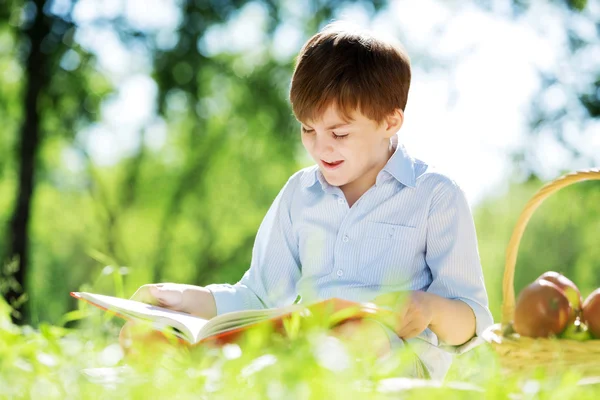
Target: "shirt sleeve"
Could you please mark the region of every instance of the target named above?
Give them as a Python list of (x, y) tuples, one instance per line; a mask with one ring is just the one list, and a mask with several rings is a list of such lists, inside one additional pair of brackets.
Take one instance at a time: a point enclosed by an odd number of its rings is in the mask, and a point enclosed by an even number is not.
[(453, 181), (445, 180), (436, 186), (429, 211), (427, 230), (426, 260), (432, 275), (432, 282), (427, 291), (446, 298), (461, 300), (471, 307), (476, 319), (476, 336), (461, 346), (448, 346), (440, 343), (443, 347), (456, 353), (460, 353), (468, 350), (481, 342), (480, 336), (486, 328), (493, 324), (493, 318), (488, 307), (488, 298), (478, 251), (478, 247), (474, 222), (467, 200), (462, 190)]
[(290, 211), (292, 198), (299, 181), (292, 176), (276, 197), (259, 227), (253, 248), (250, 267), (236, 285), (224, 284), (214, 284), (206, 286), (214, 296), (218, 315), (233, 311), (279, 307), (292, 304), (297, 295), (296, 284), (301, 274), (298, 249), (298, 242), (293, 231)]

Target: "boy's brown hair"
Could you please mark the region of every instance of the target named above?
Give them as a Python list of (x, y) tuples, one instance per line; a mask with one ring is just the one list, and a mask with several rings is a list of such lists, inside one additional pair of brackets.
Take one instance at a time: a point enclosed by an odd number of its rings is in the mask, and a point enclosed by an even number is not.
[(329, 105), (335, 105), (342, 116), (348, 119), (354, 110), (360, 111), (364, 116), (379, 123), (397, 108), (405, 110), (411, 78), (410, 59), (401, 45), (391, 41), (379, 39), (372, 34), (342, 23), (332, 23), (308, 40), (299, 53), (290, 88), (290, 99), (295, 116), (301, 122), (318, 119)]

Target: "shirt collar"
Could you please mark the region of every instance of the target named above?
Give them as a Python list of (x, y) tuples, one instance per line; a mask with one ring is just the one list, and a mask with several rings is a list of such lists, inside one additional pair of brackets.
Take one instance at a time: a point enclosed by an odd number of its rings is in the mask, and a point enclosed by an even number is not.
[(335, 189), (326, 180), (318, 167), (318, 165), (314, 165), (314, 166), (308, 169), (304, 175), (301, 182), (304, 188), (310, 188), (318, 182), (320, 182), (322, 189), (327, 193), (333, 193)]
[[(399, 144), (398, 135), (396, 134), (389, 140), (394, 150), (394, 152), (382, 170), (378, 175), (376, 179), (376, 185), (385, 180), (385, 175), (388, 174), (402, 184), (409, 187), (415, 187), (416, 178), (415, 176), (414, 159), (407, 153), (406, 149), (403, 145)], [(307, 188), (311, 187), (319, 181), (324, 191), (328, 191), (332, 188), (325, 179), (317, 165), (315, 165), (306, 172), (302, 179), (302, 186)]]
[(416, 184), (415, 169), (415, 161), (407, 152), (406, 148), (401, 144), (399, 144), (398, 135), (396, 134), (391, 139), (391, 144), (395, 150), (394, 152), (382, 170), (377, 176), (376, 183), (380, 182), (383, 176), (382, 171), (390, 175), (403, 185), (414, 188)]

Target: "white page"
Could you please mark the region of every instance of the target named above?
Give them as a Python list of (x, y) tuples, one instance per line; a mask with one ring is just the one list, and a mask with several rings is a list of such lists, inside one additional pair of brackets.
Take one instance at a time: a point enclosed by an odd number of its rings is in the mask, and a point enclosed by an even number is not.
[(114, 311), (122, 315), (160, 323), (179, 329), (190, 343), (194, 343), (203, 327), (207, 324), (208, 320), (193, 316), (189, 314), (175, 311), (160, 307), (132, 300), (84, 292), (76, 292), (75, 295), (107, 309)]
[(202, 327), (200, 334), (197, 338), (198, 341), (218, 333), (223, 333), (227, 331), (279, 316), (295, 311), (304, 309), (304, 306), (295, 304), (282, 308), (277, 308), (237, 311), (231, 312), (220, 315), (208, 321), (206, 325)]
[(290, 313), (291, 311), (287, 309), (279, 310), (273, 309), (273, 311), (266, 314), (252, 315), (244, 317), (241, 313), (247, 313), (250, 311), (235, 313), (238, 315), (232, 316), (227, 315), (232, 313), (224, 314), (219, 317), (235, 317), (235, 319), (230, 319), (222, 318), (216, 321), (214, 319), (209, 321), (203, 328), (198, 339), (199, 341), (211, 336), (221, 334), (233, 330), (253, 325)]
[(133, 300), (119, 298), (115, 297), (84, 292), (74, 292), (75, 296), (80, 297), (90, 302), (128, 317), (151, 321), (157, 324), (163, 324), (178, 329), (182, 334), (174, 333), (192, 344), (211, 336), (273, 318), (296, 311), (306, 310), (305, 305), (301, 304), (295, 304), (282, 308), (263, 309), (236, 311), (220, 315), (208, 320), (203, 319), (189, 314), (151, 305)]
[(205, 325), (200, 334), (199, 341), (207, 337), (239, 328), (265, 321), (269, 319), (264, 317), (249, 317), (247, 318), (242, 318), (234, 320), (226, 320), (216, 323), (209, 325)]

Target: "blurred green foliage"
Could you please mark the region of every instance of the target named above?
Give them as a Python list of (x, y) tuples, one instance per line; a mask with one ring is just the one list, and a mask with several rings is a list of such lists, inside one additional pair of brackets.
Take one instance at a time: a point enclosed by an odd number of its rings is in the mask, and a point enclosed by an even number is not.
[[(148, 353), (137, 365), (142, 374), (98, 383), (83, 376), (82, 369), (123, 365), (124, 360), (116, 341), (120, 323), (76, 304), (67, 293), (77, 289), (129, 297), (140, 284), (165, 280), (190, 283), (235, 282), (248, 267), (255, 233), (267, 209), (287, 178), (301, 166), (297, 127), (285, 98), (294, 60), (278, 60), (266, 50), (258, 63), (249, 63), (243, 54), (225, 53), (209, 56), (197, 50), (208, 28), (225, 24), (247, 1), (178, 1), (183, 17), (171, 47), (159, 45), (156, 33), (138, 30), (121, 17), (102, 22), (116, 31), (125, 45), (145, 48), (151, 62), (151, 76), (157, 88), (157, 117), (165, 121), (167, 142), (159, 150), (147, 145), (145, 127), (137, 132), (140, 144), (134, 153), (111, 166), (95, 165), (79, 133), (100, 118), (101, 104), (114, 95), (115, 84), (91, 55), (74, 40), (76, 28), (67, 14), (54, 15), (46, 48), (52, 65), (51, 78), (37, 104), (44, 138), (38, 156), (36, 185), (29, 236), (31, 253), (27, 281), (31, 326), (15, 326), (10, 321), (10, 309), (0, 295), (0, 398), (122, 398), (126, 397), (277, 398), (292, 392), (299, 398), (390, 398), (399, 392), (377, 392), (385, 379), (399, 376), (398, 358), (376, 365), (370, 360), (357, 361), (319, 331), (300, 336), (293, 342), (273, 340), (259, 332), (242, 348), (184, 350), (176, 347)], [(516, 293), (546, 270), (561, 271), (578, 284), (585, 296), (600, 285), (600, 246), (596, 245), (600, 227), (600, 183), (587, 181), (565, 189), (546, 201), (533, 216), (521, 242), (515, 280)], [(24, 38), (32, 2), (0, 0), (0, 255), (5, 253), (11, 214), (15, 204), (19, 161), (15, 150), (24, 113), (22, 98), (27, 77), (23, 62), (29, 45)], [(514, 183), (478, 205), (474, 212), (490, 306), (497, 321), (500, 317), (502, 279), (506, 246), (522, 208), (543, 183), (533, 177), (524, 183)], [(498, 372), (493, 353), (486, 345), (457, 359), (448, 377), (479, 385), (489, 399), (510, 397), (597, 399), (597, 387), (576, 387), (577, 375), (524, 382), (508, 379)], [(307, 37), (333, 16), (336, 8), (351, 1), (312, 1), (310, 19), (302, 22)], [(403, 398), (482, 398), (482, 392), (466, 392), (448, 388), (423, 388), (401, 391)], [(260, 2), (268, 10), (267, 49), (279, 24), (286, 18), (278, 2), (267, 0)], [(581, 97), (590, 117), (597, 117), (598, 91), (593, 90)], [(0, 287), (6, 284), (16, 264), (1, 259)], [(65, 160), (68, 151), (84, 160), (82, 169), (72, 168)], [(371, 14), (386, 2), (360, 1)], [(584, 10), (586, 1), (563, 2), (573, 9)], [(339, 359), (349, 362), (340, 370)], [(328, 361), (322, 355), (335, 352)], [(76, 320), (78, 330), (70, 328)]]
[(94, 309), (76, 331), (42, 323), (37, 330), (12, 325), (4, 303), (0, 298), (0, 397), (14, 399), (42, 398), (46, 399), (183, 398), (235, 399), (240, 398), (263, 399), (383, 399), (395, 398), (412, 399), (497, 399), (516, 398), (561, 399), (565, 398), (596, 399), (600, 393), (599, 385), (583, 384), (576, 372), (569, 372), (556, 376), (537, 371), (531, 374), (506, 376), (500, 370), (495, 355), (488, 346), (482, 346), (457, 358), (444, 385), (437, 382), (406, 379), (403, 375), (410, 354), (400, 352), (379, 360), (364, 353), (359, 346), (347, 346), (317, 327), (302, 329), (292, 340), (276, 335), (267, 327), (253, 329), (238, 343), (216, 348), (205, 346), (190, 348), (161, 343), (147, 344), (137, 356), (125, 356), (115, 340), (119, 324), (105, 318), (101, 311)]
[[(84, 131), (99, 117), (100, 103), (114, 97), (114, 77), (108, 76), (91, 53), (86, 53), (75, 40), (77, 27), (73, 26), (73, 1), (58, 5), (40, 0), (35, 3), (15, 1), (0, 3), (0, 13), (9, 17), (0, 22), (0, 46), (11, 50), (0, 54), (0, 62), (12, 68), (0, 76), (0, 115), (3, 119), (0, 164), (0, 265), (4, 265), (3, 280), (7, 287), (16, 265), (10, 256), (10, 223), (15, 206), (23, 201), (16, 197), (20, 168), (18, 155), (19, 121), (26, 106), (22, 101), (22, 83), (42, 75), (50, 77), (42, 89), (33, 115), (39, 112), (41, 141), (37, 153), (35, 184), (28, 230), (29, 254), (25, 277), (29, 322), (37, 324), (43, 321), (55, 323), (75, 304), (67, 293), (84, 285), (96, 291), (128, 296), (143, 282), (174, 281), (198, 284), (237, 280), (249, 263), (254, 236), (264, 213), (290, 175), (300, 168), (298, 130), (286, 97), (294, 59), (278, 60), (268, 52), (269, 43), (259, 49), (254, 59), (248, 60), (243, 53), (225, 52), (208, 57), (202, 50), (203, 39), (210, 28), (224, 26), (250, 2), (243, 0), (229, 2), (191, 1), (179, 3), (182, 20), (173, 33), (176, 40), (169, 45), (159, 44), (159, 32), (141, 29), (120, 14), (96, 22), (105, 28), (112, 29), (127, 48), (142, 50), (152, 66), (151, 75), (157, 89), (157, 116), (166, 126), (166, 143), (158, 150), (148, 145), (146, 124), (137, 131), (138, 146), (133, 153), (111, 166), (97, 165), (91, 156)], [(307, 36), (331, 18), (335, 9), (347, 3), (362, 4), (373, 14), (384, 2), (338, 1), (330, 3), (311, 2), (306, 22)], [(267, 10), (266, 40), (270, 41), (285, 13), (278, 3), (265, 0), (257, 3)], [(30, 42), (41, 39), (41, 53), (47, 55), (47, 66), (39, 71), (23, 68)], [(47, 36), (32, 36), (30, 27), (42, 11), (44, 15), (38, 26), (49, 29)], [(83, 168), (73, 168), (67, 156), (83, 161)], [(94, 280), (103, 270), (108, 279)]]
[[(155, 33), (134, 30), (123, 18), (111, 21), (125, 43), (146, 45), (153, 58), (153, 78), (158, 87), (157, 110), (166, 123), (167, 141), (159, 151), (146, 145), (144, 128), (140, 129), (138, 151), (110, 167), (95, 165), (74, 129), (88, 126), (102, 99), (110, 94), (111, 85), (84, 50), (73, 39), (73, 29), (59, 23), (53, 34), (61, 33), (60, 57), (71, 51), (78, 52), (79, 65), (62, 63), (38, 106), (44, 111), (43, 126), (45, 137), (39, 156), (39, 170), (30, 226), (31, 264), (27, 282), (32, 323), (57, 322), (75, 305), (67, 292), (81, 288), (127, 296), (144, 282), (171, 281), (205, 284), (213, 282), (236, 282), (247, 268), (256, 231), (271, 201), (290, 175), (304, 165), (298, 158), (300, 144), (286, 95), (293, 59), (281, 62), (265, 52), (260, 61), (249, 64), (244, 54), (225, 52), (209, 57), (190, 48), (190, 43), (199, 43), (210, 27), (225, 23), (245, 2), (220, 8), (200, 2), (182, 3), (183, 22), (176, 30), (177, 41), (170, 47), (158, 47)], [(515, 283), (517, 291), (545, 270), (560, 270), (580, 285), (584, 294), (599, 286), (600, 257), (594, 240), (598, 230), (598, 184), (586, 183), (565, 190), (546, 202), (535, 215), (521, 243)], [(0, 114), (3, 124), (0, 153), (0, 242), (4, 244), (16, 189), (16, 167), (13, 152), (19, 119), (23, 113), (18, 100), (23, 74), (18, 53), (18, 23), (4, 23), (0, 25), (0, 47), (9, 51), (0, 52), (0, 62), (7, 72), (0, 76)], [(513, 184), (507, 192), (483, 202), (475, 211), (480, 250), (492, 311), (499, 318), (501, 282), (506, 246), (521, 208), (542, 182), (532, 179), (523, 184)], [(333, 15), (333, 7), (341, 4), (314, 5), (318, 11), (307, 24), (306, 35)], [(272, 33), (282, 19), (280, 7), (266, 1), (270, 17), (267, 30)], [(70, 169), (63, 156), (68, 149), (86, 160), (83, 170)], [(9, 4), (13, 21), (19, 2)], [(384, 4), (377, 2), (370, 12), (374, 12)]]

